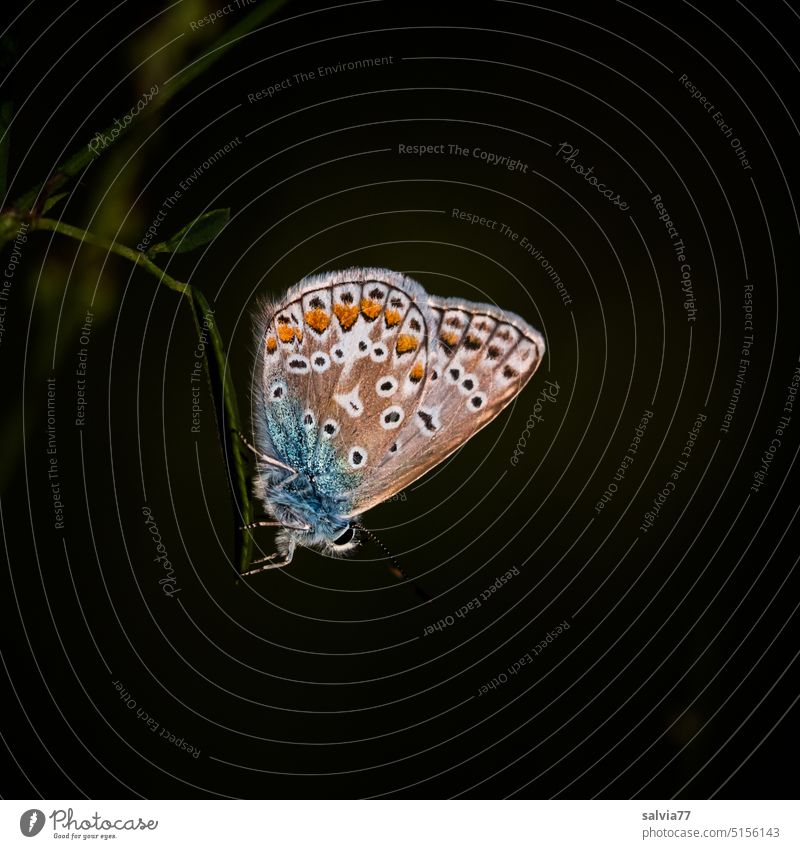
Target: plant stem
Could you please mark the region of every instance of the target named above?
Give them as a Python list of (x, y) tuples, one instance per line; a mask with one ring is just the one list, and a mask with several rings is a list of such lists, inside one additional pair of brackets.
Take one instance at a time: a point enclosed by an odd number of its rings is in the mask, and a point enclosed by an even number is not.
[[(234, 525), (236, 529), (234, 559), (238, 564), (240, 573), (248, 570), (251, 564), (252, 538), (249, 532), (239, 532), (239, 526), (249, 524), (253, 518), (247, 478), (247, 464), (239, 435), (243, 432), (239, 415), (237, 398), (227, 365), (225, 348), (217, 327), (216, 319), (207, 320), (213, 313), (203, 293), (187, 284), (191, 297), (196, 330), (200, 339), (201, 332), (200, 317), (205, 318), (214, 357), (204, 356), (205, 371), (208, 377), (217, 416), (218, 430), (227, 468), (234, 501), (233, 510)], [(235, 473), (235, 481), (231, 475), (232, 469)]]
[(32, 229), (45, 230), (57, 232), (82, 242), (96, 246), (117, 254), (139, 265), (144, 269), (158, 277), (160, 281), (170, 288), (192, 299), (191, 286), (174, 279), (148, 258), (145, 254), (114, 241), (103, 238), (83, 229), (53, 219), (39, 218), (31, 222)]
[(239, 532), (240, 526), (252, 522), (252, 512), (247, 481), (247, 468), (240, 442), (237, 435), (241, 430), (237, 398), (227, 367), (227, 355), (211, 309), (203, 293), (188, 284), (174, 279), (141, 252), (114, 241), (103, 238), (83, 229), (53, 219), (35, 218), (31, 222), (31, 229), (55, 232), (116, 254), (132, 262), (157, 277), (161, 283), (185, 297), (189, 302), (198, 339), (203, 336), (204, 328), (214, 356), (203, 356), (204, 367), (215, 410), (221, 444), (229, 472), (233, 469), (235, 480), (230, 479), (233, 497), (233, 517), (235, 530), (235, 547), (234, 558), (241, 573), (250, 568), (252, 545), (251, 534)]

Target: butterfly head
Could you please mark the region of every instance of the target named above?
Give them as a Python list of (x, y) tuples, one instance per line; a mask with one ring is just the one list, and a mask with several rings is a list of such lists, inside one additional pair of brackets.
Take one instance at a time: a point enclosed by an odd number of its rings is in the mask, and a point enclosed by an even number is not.
[(320, 493), (309, 487), (292, 489), (277, 488), (267, 492), (266, 499), (270, 511), (283, 526), (281, 534), (285, 542), (319, 550), (333, 556), (342, 556), (359, 546), (359, 539), (355, 528), (349, 519), (343, 516), (344, 506), (339, 500)]

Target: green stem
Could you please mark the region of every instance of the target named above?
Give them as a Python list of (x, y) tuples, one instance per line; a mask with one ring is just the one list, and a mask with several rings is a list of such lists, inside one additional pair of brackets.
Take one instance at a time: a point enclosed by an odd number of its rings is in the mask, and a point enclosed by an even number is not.
[[(213, 352), (213, 360), (205, 355), (204, 363), (217, 415), (218, 430), (228, 470), (235, 470), (235, 479), (230, 480), (234, 500), (233, 511), (234, 525), (236, 529), (234, 559), (238, 563), (240, 573), (249, 570), (252, 557), (252, 535), (248, 532), (238, 533), (239, 524), (249, 524), (253, 519), (247, 476), (247, 464), (239, 434), (243, 433), (239, 414), (237, 396), (230, 377), (225, 349), (217, 327), (216, 318), (206, 321), (208, 334)], [(201, 334), (200, 318), (208, 318), (213, 315), (210, 306), (202, 292), (189, 286), (192, 297), (192, 304), (198, 338)]]
[(203, 356), (204, 367), (216, 414), (221, 445), (229, 469), (233, 470), (235, 478), (231, 483), (233, 498), (233, 516), (235, 531), (235, 559), (241, 573), (250, 567), (252, 547), (252, 535), (238, 531), (240, 525), (252, 522), (252, 511), (247, 481), (247, 466), (237, 432), (242, 432), (235, 389), (230, 378), (225, 348), (210, 306), (202, 293), (189, 284), (178, 281), (169, 275), (141, 252), (111, 240), (106, 239), (83, 229), (53, 219), (39, 218), (31, 221), (31, 229), (55, 232), (116, 254), (130, 261), (157, 277), (161, 283), (185, 297), (189, 302), (198, 339), (206, 332), (214, 357)]
[(192, 293), (190, 284), (181, 283), (170, 276), (148, 258), (145, 254), (114, 241), (103, 238), (83, 229), (53, 219), (39, 218), (31, 222), (32, 229), (55, 231), (79, 241), (105, 249), (129, 260), (158, 277), (160, 281), (172, 289), (191, 298)]

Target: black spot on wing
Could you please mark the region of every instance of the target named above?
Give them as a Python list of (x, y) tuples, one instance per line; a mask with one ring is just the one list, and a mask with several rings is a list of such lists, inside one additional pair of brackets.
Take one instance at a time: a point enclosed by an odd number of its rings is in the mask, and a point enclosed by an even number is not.
[(433, 422), (433, 417), (430, 413), (423, 411), (419, 411), (418, 414), (419, 417), (422, 421), (426, 429), (430, 431), (434, 431), (437, 429), (435, 424)]

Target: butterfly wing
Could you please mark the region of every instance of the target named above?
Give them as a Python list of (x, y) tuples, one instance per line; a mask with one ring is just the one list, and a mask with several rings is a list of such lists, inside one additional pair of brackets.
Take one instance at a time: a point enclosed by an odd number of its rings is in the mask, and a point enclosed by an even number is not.
[(398, 433), (414, 415), (428, 378), (429, 326), (436, 320), (428, 304), (426, 291), (409, 277), (382, 269), (357, 269), (308, 277), (288, 291), (280, 302), (262, 305), (258, 341), (263, 369), (260, 379), (264, 415), (258, 433), (261, 448), (277, 459), (313, 476), (315, 484), (324, 494), (350, 501), (376, 471), (379, 461), (390, 455)]
[(430, 313), (428, 362), (424, 390), (417, 408), (398, 432), (394, 451), (384, 454), (355, 494), (352, 515), (357, 515), (401, 490), (445, 459), (497, 416), (521, 390), (535, 372), (543, 357), (545, 346), (542, 334), (518, 316), (491, 305), (431, 297), (427, 300)]

